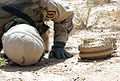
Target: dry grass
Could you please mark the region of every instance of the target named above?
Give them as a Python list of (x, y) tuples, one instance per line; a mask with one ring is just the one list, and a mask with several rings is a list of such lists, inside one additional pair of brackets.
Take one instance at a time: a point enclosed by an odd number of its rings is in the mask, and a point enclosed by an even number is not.
[(88, 7), (84, 7), (80, 8), (76, 7), (75, 18), (74, 16), (75, 25), (80, 28), (83, 29), (87, 29), (92, 28), (96, 25), (97, 25), (100, 19), (107, 15), (108, 15), (108, 11), (104, 10), (93, 11), (93, 6), (86, 6)]
[(87, 0), (88, 5), (89, 4), (100, 5), (102, 5), (107, 3), (111, 3), (113, 1), (109, 0)]
[(2, 66), (6, 66), (4, 65), (8, 64), (7, 59), (1, 58), (0, 59), (0, 67)]

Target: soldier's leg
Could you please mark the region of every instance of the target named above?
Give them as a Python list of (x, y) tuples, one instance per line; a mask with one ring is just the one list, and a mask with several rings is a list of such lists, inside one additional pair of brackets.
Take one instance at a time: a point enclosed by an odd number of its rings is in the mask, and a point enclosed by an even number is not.
[(1, 51), (3, 47), (1, 38), (0, 40), (0, 51)]
[(45, 53), (47, 53), (49, 50), (49, 38), (50, 30), (48, 30), (41, 36), (45, 43), (46, 47)]
[(0, 38), (0, 57), (2, 57), (8, 59), (8, 57), (7, 57), (2, 49), (3, 49), (2, 38), (3, 33), (1, 31)]

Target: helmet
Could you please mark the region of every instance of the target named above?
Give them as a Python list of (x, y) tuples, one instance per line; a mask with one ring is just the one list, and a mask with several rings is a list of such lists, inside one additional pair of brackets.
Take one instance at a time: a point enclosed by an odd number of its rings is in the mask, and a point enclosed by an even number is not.
[(39, 61), (40, 58), (44, 52), (45, 48), (45, 44), (43, 40), (40, 36), (37, 30), (33, 27), (29, 25), (25, 24), (21, 24), (17, 25), (13, 27), (12, 27), (5, 33), (4, 34), (2, 37), (3, 48), (6, 55), (14, 62), (21, 65), (29, 65), (34, 64)]

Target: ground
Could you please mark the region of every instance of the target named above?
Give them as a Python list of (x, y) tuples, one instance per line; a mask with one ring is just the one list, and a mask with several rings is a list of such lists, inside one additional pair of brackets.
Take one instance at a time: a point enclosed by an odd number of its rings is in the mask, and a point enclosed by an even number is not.
[[(119, 0), (115, 1), (115, 0), (111, 3), (109, 3), (102, 5), (100, 5), (95, 9), (100, 8), (106, 8), (110, 11), (115, 11), (114, 15), (106, 17), (106, 19), (103, 19), (101, 23), (99, 23), (99, 25), (93, 28), (88, 30), (82, 29), (75, 27), (71, 33), (68, 41), (66, 46), (66, 50), (70, 52), (70, 53), (74, 55), (72, 58), (66, 59), (48, 59), (48, 54), (45, 55), (44, 59), (43, 59), (35, 65), (23, 67), (16, 65), (9, 64), (6, 66), (2, 67), (1, 70), (4, 68), (5, 70), (0, 72), (0, 81), (120, 81), (120, 48), (119, 50), (120, 44), (119, 38), (120, 34), (119, 32), (120, 28), (119, 17), (120, 17), (119, 12), (120, 14)], [(88, 38), (97, 38), (100, 37), (115, 37), (117, 40), (117, 50), (115, 50), (115, 53), (110, 57), (104, 59), (90, 60), (84, 59), (86, 60), (81, 60), (79, 56), (78, 45), (80, 45), (81, 44), (83, 39)], [(86, 2), (81, 0), (62, 0), (67, 3), (72, 7), (74, 8), (74, 5), (82, 5), (86, 4)], [(53, 38), (52, 40), (53, 32), (51, 28), (50, 41), (51, 47), (52, 45), (52, 44)]]

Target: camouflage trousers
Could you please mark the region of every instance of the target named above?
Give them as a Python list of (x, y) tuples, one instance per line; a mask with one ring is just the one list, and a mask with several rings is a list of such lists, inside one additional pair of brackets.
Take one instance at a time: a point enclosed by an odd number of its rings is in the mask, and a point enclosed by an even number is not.
[(47, 30), (42, 36), (41, 34), (42, 39), (43, 39), (46, 46), (45, 52), (48, 52), (49, 48), (49, 38), (50, 30)]

